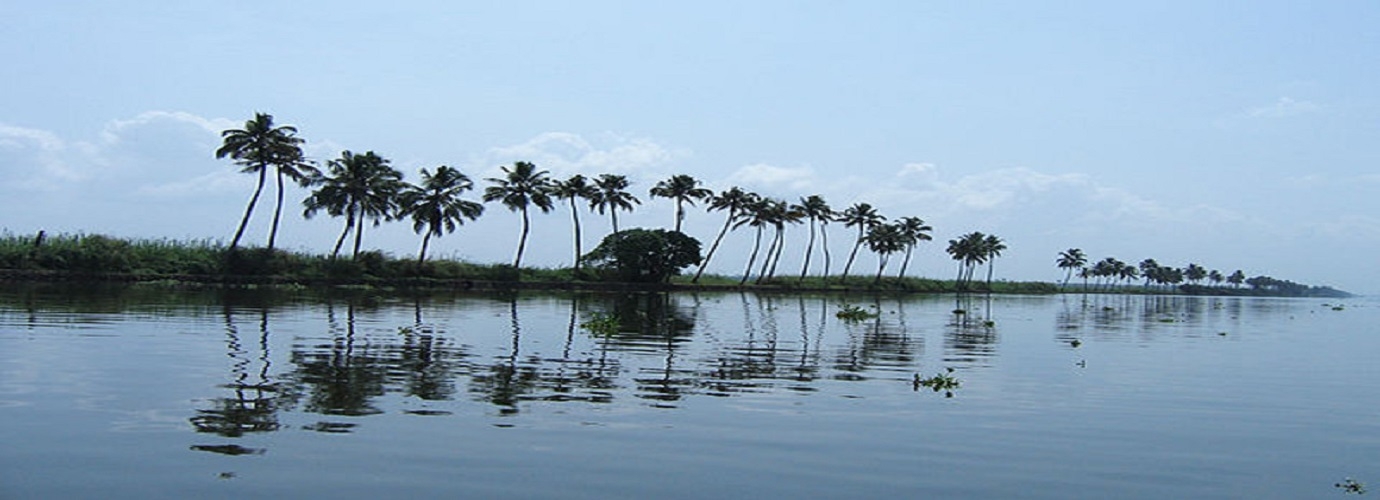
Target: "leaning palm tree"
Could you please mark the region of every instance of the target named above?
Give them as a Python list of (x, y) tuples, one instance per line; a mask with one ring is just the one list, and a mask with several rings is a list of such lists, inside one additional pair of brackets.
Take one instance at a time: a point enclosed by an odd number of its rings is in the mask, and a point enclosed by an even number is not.
[(824, 199), (817, 194), (800, 199), (800, 204), (794, 206), (794, 210), (809, 220), (809, 238), (803, 260), (802, 268), (799, 279), (803, 281), (807, 274), (813, 251), (815, 245), (816, 227), (823, 233), (823, 244), (824, 266), (823, 275), (827, 276), (829, 264), (829, 257), (826, 227), (828, 221), (835, 217), (835, 213)]
[[(297, 129), (291, 126), (274, 126), (272, 116), (265, 113), (256, 113), (253, 119), (246, 121), (243, 129), (230, 129), (222, 132), (223, 145), (214, 152), (217, 158), (229, 157), (242, 167), (241, 172), (258, 174), (258, 183), (229, 247), (231, 251), (237, 247), (259, 198), (270, 166), (286, 165), (279, 170), (279, 207), (281, 207), (282, 176), (294, 171), (297, 164), (303, 163), (300, 145), (303, 141), (295, 136)], [(274, 235), (270, 234), (270, 248)], [(276, 234), (276, 217), (273, 230)]]
[(1060, 288), (1067, 288), (1068, 282), (1074, 274), (1075, 270), (1081, 269), (1087, 264), (1087, 257), (1081, 249), (1077, 248), (1070, 248), (1070, 249), (1060, 252), (1056, 261), (1057, 267), (1066, 271), (1066, 275)]
[(987, 290), (991, 292), (991, 283), (995, 259), (1001, 255), (1001, 252), (1007, 249), (1005, 243), (998, 237), (994, 235), (987, 235), (983, 240), (981, 246), (982, 255), (988, 266), (986, 281)]
[(679, 174), (658, 183), (650, 189), (650, 196), (667, 198), (675, 201), (675, 213), (674, 230), (680, 233), (684, 214), (684, 204), (694, 205), (695, 201), (708, 199), (714, 194), (711, 190), (700, 187), (700, 181), (689, 175)]
[(574, 249), (575, 253), (573, 267), (576, 272), (580, 270), (583, 253), (582, 246), (581, 226), (577, 204), (577, 200), (592, 201), (598, 193), (596, 187), (588, 183), (588, 179), (582, 175), (576, 174), (564, 181), (558, 181), (553, 184), (552, 194), (557, 198), (569, 200), (572, 217), (574, 234)]
[(530, 227), (529, 206), (535, 206), (543, 212), (550, 212), (554, 207), (551, 191), (551, 183), (545, 170), (539, 170), (531, 162), (519, 161), (514, 163), (512, 169), (501, 167), (506, 177), (500, 178), (487, 178), (493, 185), (486, 188), (483, 197), (484, 202), (499, 201), (511, 211), (521, 212), (522, 224), (519, 242), (513, 266), (516, 270), (520, 265)]
[(760, 250), (763, 228), (771, 223), (772, 214), (770, 209), (771, 199), (756, 198), (752, 204), (744, 209), (745, 215), (734, 226), (750, 225), (756, 229), (753, 250), (750, 255), (744, 274), (739, 283), (740, 285), (745, 284), (751, 274), (752, 269)]
[(439, 237), (455, 231), (458, 225), (463, 224), (465, 219), (476, 220), (484, 212), (484, 206), (477, 202), (461, 199), (460, 196), (473, 188), (473, 183), (469, 177), (455, 169), (447, 166), (439, 166), (434, 174), (423, 168), (421, 172), (422, 183), (417, 186), (408, 186), (400, 196), (400, 216), (410, 216), (414, 222), (414, 231), (424, 235), (418, 258), (419, 270), (424, 263), (429, 241), (434, 236)]
[(933, 229), (918, 217), (908, 216), (898, 219), (898, 226), (901, 231), (901, 235), (905, 244), (903, 261), (897, 276), (899, 278), (904, 277), (914, 249), (920, 241), (932, 241), (932, 237), (929, 233)]
[(625, 190), (631, 185), (625, 176), (612, 174), (601, 174), (595, 181), (597, 192), (596, 196), (590, 200), (590, 206), (596, 209), (601, 215), (607, 209), (610, 214), (613, 233), (619, 233), (617, 217), (617, 211), (621, 209), (631, 212), (634, 204), (640, 204), (640, 200)]
[(852, 264), (856, 257), (858, 251), (865, 241), (866, 231), (885, 221), (885, 217), (881, 215), (869, 204), (860, 202), (853, 205), (843, 211), (837, 220), (844, 223), (846, 227), (858, 227), (858, 232), (855, 243), (843, 270), (841, 279), (846, 279)]
[(267, 248), (271, 251), (275, 248), (276, 235), (278, 231), (284, 197), (284, 181), (285, 177), (291, 180), (300, 187), (309, 187), (313, 179), (321, 173), (313, 163), (305, 159), (300, 148), (296, 144), (289, 146), (285, 146), (279, 159), (275, 164), (276, 178), (276, 197), (275, 210), (269, 235)]
[(366, 218), (373, 220), (375, 226), (396, 212), (398, 194), (402, 187), (402, 174), (388, 165), (389, 161), (371, 151), (358, 155), (346, 150), (341, 153), (341, 158), (328, 162), (326, 174), (313, 177), (311, 184), (318, 187), (303, 202), (305, 207), (304, 216), (310, 218), (323, 209), (331, 216), (346, 216), (346, 224), (332, 251), (332, 258), (336, 258), (345, 239), (353, 230), (355, 235), (352, 257), (357, 257), (362, 239), (363, 223)]
[(723, 238), (730, 229), (736, 227), (735, 223), (742, 217), (746, 210), (755, 203), (758, 198), (756, 194), (745, 191), (738, 187), (733, 187), (709, 199), (708, 211), (727, 210), (727, 215), (724, 223), (693, 278), (691, 283), (697, 283), (707, 266), (709, 261), (713, 257)]
[(871, 227), (864, 238), (866, 243), (870, 250), (878, 254), (879, 264), (877, 272), (874, 278), (874, 284), (880, 283), (882, 274), (892, 254), (904, 250), (907, 244), (905, 230), (903, 226), (899, 224), (878, 224)]
[(958, 274), (955, 281), (955, 289), (966, 290), (971, 283), (973, 273), (977, 265), (983, 263), (987, 257), (984, 248), (987, 236), (980, 232), (972, 232), (950, 241), (946, 251), (958, 264)]
[(787, 224), (799, 224), (803, 215), (784, 200), (771, 200), (767, 208), (769, 222), (775, 231), (772, 243), (768, 246), (768, 254), (763, 266), (764, 272), (759, 273), (758, 283), (773, 278), (783, 250), (785, 245), (784, 235)]

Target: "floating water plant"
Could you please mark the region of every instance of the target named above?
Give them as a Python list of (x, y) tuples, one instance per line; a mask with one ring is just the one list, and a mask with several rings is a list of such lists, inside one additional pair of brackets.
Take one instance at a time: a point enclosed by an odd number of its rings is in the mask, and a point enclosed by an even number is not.
[(968, 312), (967, 311), (961, 308), (957, 308), (952, 311), (953, 314), (958, 315), (964, 315)]
[(580, 327), (593, 334), (608, 337), (616, 334), (619, 329), (619, 324), (618, 317), (612, 314), (596, 313), (580, 324)]
[(952, 390), (956, 389), (960, 387), (960, 383), (956, 378), (952, 376), (953, 368), (946, 368), (946, 372), (937, 374), (929, 378), (922, 378), (918, 373), (914, 375), (913, 384), (913, 390), (917, 391), (922, 387), (929, 388), (936, 392), (944, 391), (946, 397), (953, 397)]
[(847, 304), (843, 304), (835, 315), (839, 319), (850, 322), (857, 322), (875, 318), (879, 316), (877, 312), (858, 306)]
[(990, 328), (995, 326), (995, 321), (991, 320), (985, 320), (982, 322), (982, 326)]
[(1366, 491), (1364, 483), (1359, 482), (1350, 478), (1346, 478), (1341, 482), (1335, 483), (1334, 487), (1341, 489), (1344, 493), (1359, 494), (1364, 494)]
[(1070, 346), (1074, 348), (1078, 348), (1082, 344), (1081, 340), (1077, 339), (1074, 339), (1069, 342)]

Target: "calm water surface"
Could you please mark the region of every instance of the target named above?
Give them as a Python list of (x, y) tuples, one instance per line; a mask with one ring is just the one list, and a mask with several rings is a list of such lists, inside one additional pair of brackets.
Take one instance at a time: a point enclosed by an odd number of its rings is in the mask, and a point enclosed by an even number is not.
[[(1333, 484), (1350, 477), (1380, 485), (1379, 302), (1366, 299), (1332, 300), (1115, 296), (863, 297), (726, 294), (618, 295), (386, 295), (382, 294), (8, 286), (0, 290), (0, 498), (380, 497), (625, 498), (1015, 498), (1309, 498), (1346, 496)], [(878, 309), (877, 319), (847, 323), (834, 315), (844, 303)], [(603, 314), (620, 317), (619, 332), (603, 336), (580, 325)], [(948, 395), (913, 382), (943, 373), (960, 382)]]

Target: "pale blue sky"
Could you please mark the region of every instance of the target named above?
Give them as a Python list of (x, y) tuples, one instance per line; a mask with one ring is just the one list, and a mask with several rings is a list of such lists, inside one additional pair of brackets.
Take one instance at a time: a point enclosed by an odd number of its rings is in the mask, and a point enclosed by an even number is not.
[[(8, 69), (0, 110), (0, 228), (23, 234), (38, 230), (229, 239), (253, 188), (253, 179), (212, 155), (222, 129), (239, 126), (259, 110), (298, 127), (314, 159), (331, 160), (343, 149), (377, 151), (415, 181), (418, 168), (448, 164), (480, 180), (515, 160), (530, 160), (558, 176), (611, 172), (629, 175), (644, 205), (624, 225), (665, 226), (671, 223), (671, 203), (646, 197), (646, 188), (674, 173), (690, 173), (717, 190), (736, 185), (779, 198), (821, 193), (837, 208), (868, 201), (890, 217), (918, 215), (935, 227), (935, 241), (912, 269), (925, 276), (948, 277), (953, 271), (942, 242), (974, 229), (1003, 236), (1011, 246), (996, 268), (1000, 278), (1054, 280), (1056, 252), (1078, 246), (1092, 256), (1236, 270), (1363, 292), (1380, 292), (1374, 248), (1380, 247), (1380, 5), (1373, 2), (693, 2), (511, 2), (477, 5), (460, 2), (18, 2), (0, 5), (0, 56)], [(483, 219), (435, 242), (434, 253), (485, 262), (508, 262), (515, 246), (517, 217), (493, 205)], [(528, 263), (555, 266), (571, 262), (568, 212), (538, 216)], [(291, 219), (279, 239), (294, 249), (327, 251), (342, 221)], [(367, 232), (365, 244), (401, 255), (414, 253), (419, 240), (405, 223)], [(740, 231), (715, 270), (734, 273), (744, 260), (751, 237)], [(723, 215), (691, 212), (686, 231), (708, 242)], [(248, 239), (262, 242), (268, 226), (268, 204), (251, 224)], [(798, 266), (803, 237), (789, 248), (785, 268)], [(849, 235), (835, 226), (834, 252), (843, 255)], [(591, 249), (608, 222), (592, 215)], [(294, 216), (304, 191), (289, 192)]]

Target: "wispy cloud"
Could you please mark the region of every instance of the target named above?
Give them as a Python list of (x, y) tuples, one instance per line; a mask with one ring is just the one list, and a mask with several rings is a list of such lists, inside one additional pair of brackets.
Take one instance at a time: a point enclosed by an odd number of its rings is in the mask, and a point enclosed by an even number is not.
[(767, 193), (790, 192), (804, 195), (811, 194), (817, 188), (818, 181), (813, 169), (806, 167), (785, 167), (761, 163), (742, 166), (736, 170), (728, 177), (727, 183)]
[(486, 161), (497, 164), (506, 164), (518, 161), (529, 161), (558, 175), (612, 173), (627, 174), (657, 169), (686, 154), (681, 151), (675, 151), (649, 139), (626, 137), (609, 133), (592, 141), (578, 134), (563, 132), (545, 132), (520, 144), (492, 148), (485, 157)]
[(1282, 118), (1317, 112), (1323, 109), (1322, 106), (1312, 102), (1303, 100), (1298, 100), (1288, 97), (1280, 97), (1279, 99), (1268, 105), (1251, 108), (1246, 112), (1247, 116), (1258, 118)]

